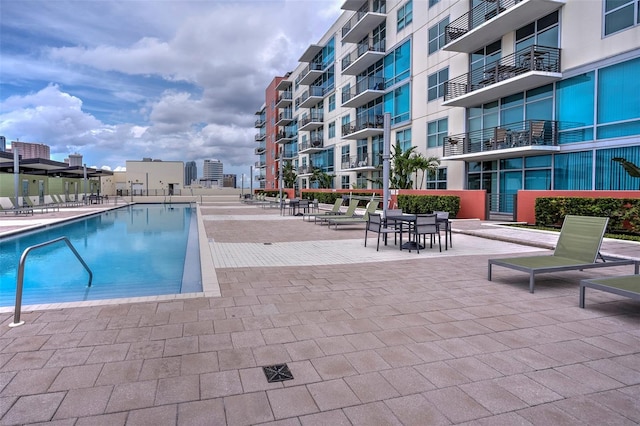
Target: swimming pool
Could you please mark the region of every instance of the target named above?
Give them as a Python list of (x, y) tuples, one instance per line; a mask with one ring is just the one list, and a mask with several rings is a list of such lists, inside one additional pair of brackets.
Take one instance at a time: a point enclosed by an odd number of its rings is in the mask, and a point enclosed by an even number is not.
[(195, 209), (188, 204), (137, 204), (115, 209), (85, 218), (0, 240), (0, 307), (11, 306), (15, 303), (16, 276), (20, 257), (25, 249), (31, 246), (63, 236), (67, 237), (94, 274), (92, 285), (88, 287), (88, 273), (63, 241), (31, 251), (25, 264), (23, 299), (23, 305), (188, 293), (202, 291), (197, 224)]

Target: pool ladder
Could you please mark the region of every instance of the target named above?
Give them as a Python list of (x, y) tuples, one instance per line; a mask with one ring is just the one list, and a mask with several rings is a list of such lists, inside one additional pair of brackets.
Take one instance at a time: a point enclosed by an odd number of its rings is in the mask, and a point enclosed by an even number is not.
[(32, 250), (46, 246), (60, 241), (64, 241), (84, 267), (89, 274), (89, 278), (88, 287), (91, 287), (92, 281), (93, 273), (67, 237), (60, 237), (55, 239), (28, 247), (23, 253), (20, 259), (18, 270), (16, 286), (16, 298), (14, 316), (14, 322), (8, 325), (11, 327), (15, 327), (25, 324), (20, 319), (22, 299), (24, 272), (24, 266), (27, 256)]

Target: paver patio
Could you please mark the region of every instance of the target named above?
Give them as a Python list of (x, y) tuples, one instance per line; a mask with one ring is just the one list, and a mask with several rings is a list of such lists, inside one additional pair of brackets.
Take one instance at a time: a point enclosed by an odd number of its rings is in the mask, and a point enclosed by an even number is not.
[[(581, 278), (629, 273), (629, 267), (545, 275), (539, 279), (535, 295), (527, 291), (528, 277), (516, 271), (496, 270), (493, 283), (486, 280), (487, 260), (499, 253), (529, 253), (541, 249), (454, 233), (454, 247), (440, 254), (436, 249), (409, 253), (392, 246), (362, 248), (363, 226), (332, 230), (296, 218), (280, 216), (277, 210), (241, 205), (235, 199), (201, 207), (222, 296), (39, 310), (22, 313), (26, 325), (10, 329), (11, 313), (0, 313), (0, 425), (50, 423), (62, 425), (139, 424), (167, 425), (268, 424), (288, 425), (479, 424), (637, 424), (640, 420), (640, 318), (637, 302), (603, 292), (590, 292), (587, 309), (578, 308), (578, 283)], [(268, 384), (261, 367), (286, 362), (295, 379)], [(269, 266), (272, 248), (279, 250), (276, 266)]]

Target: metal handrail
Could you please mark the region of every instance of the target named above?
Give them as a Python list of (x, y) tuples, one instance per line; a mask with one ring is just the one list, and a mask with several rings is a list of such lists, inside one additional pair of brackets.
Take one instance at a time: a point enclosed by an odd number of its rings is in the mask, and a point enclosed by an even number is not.
[(24, 324), (24, 321), (20, 321), (24, 273), (24, 266), (27, 256), (32, 250), (46, 246), (60, 241), (64, 241), (85, 268), (89, 274), (89, 278), (88, 287), (91, 287), (93, 274), (91, 270), (67, 237), (63, 236), (52, 240), (31, 246), (24, 250), (23, 254), (21, 256), (19, 263), (16, 286), (16, 299), (14, 315), (14, 322), (8, 325), (11, 327), (16, 327)]

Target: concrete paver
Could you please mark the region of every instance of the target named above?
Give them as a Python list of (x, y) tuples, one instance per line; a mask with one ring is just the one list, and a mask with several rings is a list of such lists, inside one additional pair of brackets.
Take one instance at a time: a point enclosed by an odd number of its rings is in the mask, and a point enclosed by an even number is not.
[[(0, 310), (0, 424), (24, 424), (53, 421), (74, 425), (165, 424), (351, 424), (535, 424), (634, 423), (640, 420), (637, 398), (640, 381), (640, 319), (636, 302), (606, 293), (589, 292), (587, 309), (578, 308), (578, 281), (582, 278), (630, 273), (630, 266), (540, 276), (535, 295), (528, 292), (528, 275), (498, 268), (491, 283), (486, 278), (487, 258), (523, 253), (540, 253), (555, 244), (557, 234), (507, 228), (472, 220), (453, 221), (453, 246), (441, 253), (435, 249), (409, 253), (394, 246), (363, 247), (363, 226), (334, 230), (233, 200), (223, 199), (201, 206), (208, 247), (221, 297), (184, 297), (169, 299), (126, 300), (75, 307), (67, 305), (25, 307), (23, 327), (9, 328), (11, 309)], [(639, 258), (640, 244), (604, 239), (602, 253)], [(295, 380), (268, 384), (261, 367), (286, 361)], [(13, 220), (4, 229), (28, 226), (28, 220)], [(40, 223), (59, 217), (33, 218)]]

